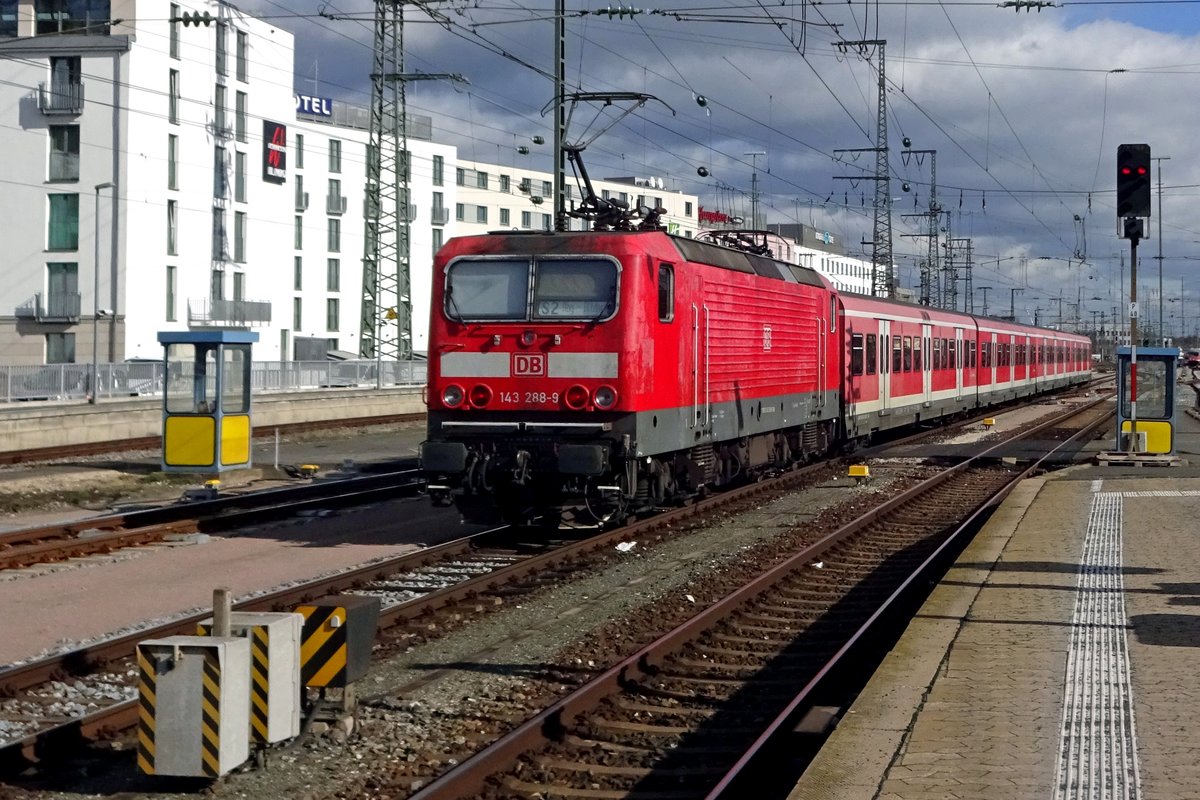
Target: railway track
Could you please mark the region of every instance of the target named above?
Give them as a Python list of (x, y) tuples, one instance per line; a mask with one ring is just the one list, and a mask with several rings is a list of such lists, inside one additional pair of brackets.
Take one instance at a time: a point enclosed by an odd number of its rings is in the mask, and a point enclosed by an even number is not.
[(416, 494), (423, 487), (418, 470), (402, 471), (311, 483), (277, 489), (222, 496), (213, 499), (125, 513), (106, 515), (0, 533), (0, 570), (17, 568), (159, 542), (170, 536), (204, 532), (227, 531), (268, 520), (284, 519), (309, 509), (352, 506)]
[[(686, 515), (702, 515), (730, 503), (754, 503), (759, 496), (805, 480), (827, 466), (817, 466), (696, 504), (690, 508), (574, 542), (523, 545), (507, 531), (498, 530), (238, 603), (240, 610), (281, 610), (320, 595), (349, 591), (378, 593), (385, 599), (380, 628), (426, 638), (548, 584), (594, 566), (609, 554), (615, 542), (637, 538), (648, 546), (655, 538), (676, 535), (680, 519)], [(128, 660), (137, 641), (194, 630), (199, 614), (148, 630), (0, 672), (0, 694), (11, 699), (0, 703), (0, 759), (10, 766), (26, 765), (59, 748), (63, 742), (107, 738), (135, 723), (133, 672)], [(95, 694), (113, 696), (102, 709), (84, 714), (63, 713), (62, 681), (97, 687)]]

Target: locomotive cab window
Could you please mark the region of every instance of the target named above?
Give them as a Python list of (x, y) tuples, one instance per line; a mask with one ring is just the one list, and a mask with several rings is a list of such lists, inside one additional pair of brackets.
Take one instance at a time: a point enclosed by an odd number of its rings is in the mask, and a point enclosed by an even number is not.
[(519, 321), (555, 319), (601, 321), (616, 315), (618, 300), (618, 268), (614, 261), (602, 258), (539, 259), (519, 258), (469, 258), (453, 261), (446, 271), (445, 312), (447, 318), (458, 321)]
[(674, 314), (674, 286), (673, 267), (667, 264), (660, 264), (658, 270), (658, 317), (661, 322), (669, 322), (673, 320)]
[(533, 317), (537, 319), (575, 319), (586, 318), (598, 321), (612, 317), (617, 309), (617, 268), (611, 261), (596, 259), (564, 259), (560, 260), (539, 260), (535, 265)]

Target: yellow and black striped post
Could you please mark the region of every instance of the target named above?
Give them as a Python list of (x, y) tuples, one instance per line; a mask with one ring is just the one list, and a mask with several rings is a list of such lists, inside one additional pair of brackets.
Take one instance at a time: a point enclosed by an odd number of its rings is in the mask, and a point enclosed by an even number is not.
[(202, 771), (205, 776), (216, 778), (221, 774), (220, 726), (221, 712), (221, 668), (218, 654), (213, 649), (204, 653), (202, 709), (201, 721)]
[(155, 774), (155, 763), (156, 751), (155, 730), (157, 677), (155, 668), (146, 653), (140, 647), (136, 650), (139, 672), (139, 690), (138, 694), (139, 710), (137, 761), (139, 770), (145, 774), (151, 775)]
[(256, 743), (265, 744), (270, 741), (269, 732), (270, 709), (269, 694), (269, 634), (266, 626), (254, 626), (251, 630), (251, 679), (250, 683), (251, 705), (250, 710), (251, 740)]

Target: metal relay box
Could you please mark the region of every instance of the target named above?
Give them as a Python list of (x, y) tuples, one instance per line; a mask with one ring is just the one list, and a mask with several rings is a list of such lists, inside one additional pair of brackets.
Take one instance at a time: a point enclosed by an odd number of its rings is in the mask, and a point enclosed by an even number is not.
[(244, 638), (174, 636), (162, 639), (142, 641), (137, 647), (139, 686), (138, 768), (146, 774), (219, 778), (248, 759), (249, 752), (250, 642)]
[[(232, 612), (230, 616), (232, 636), (246, 638), (250, 643), (250, 685), (249, 732), (250, 740), (256, 744), (276, 743), (298, 736), (300, 731), (300, 649), (303, 618), (299, 613)], [(211, 618), (198, 625), (200, 635), (210, 635), (213, 623)]]
[(368, 667), (381, 605), (379, 598), (347, 595), (322, 598), (297, 607), (296, 611), (304, 617), (301, 652), (301, 677), (304, 686), (316, 688), (344, 688), (364, 675)]

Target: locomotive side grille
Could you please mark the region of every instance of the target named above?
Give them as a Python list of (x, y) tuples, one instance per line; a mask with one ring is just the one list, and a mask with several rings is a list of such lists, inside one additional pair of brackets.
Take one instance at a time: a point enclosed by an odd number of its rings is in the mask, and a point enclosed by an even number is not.
[(717, 473), (717, 461), (715, 452), (712, 444), (704, 444), (693, 447), (689, 452), (689, 459), (700, 468), (703, 472), (705, 482), (710, 482), (716, 479)]

